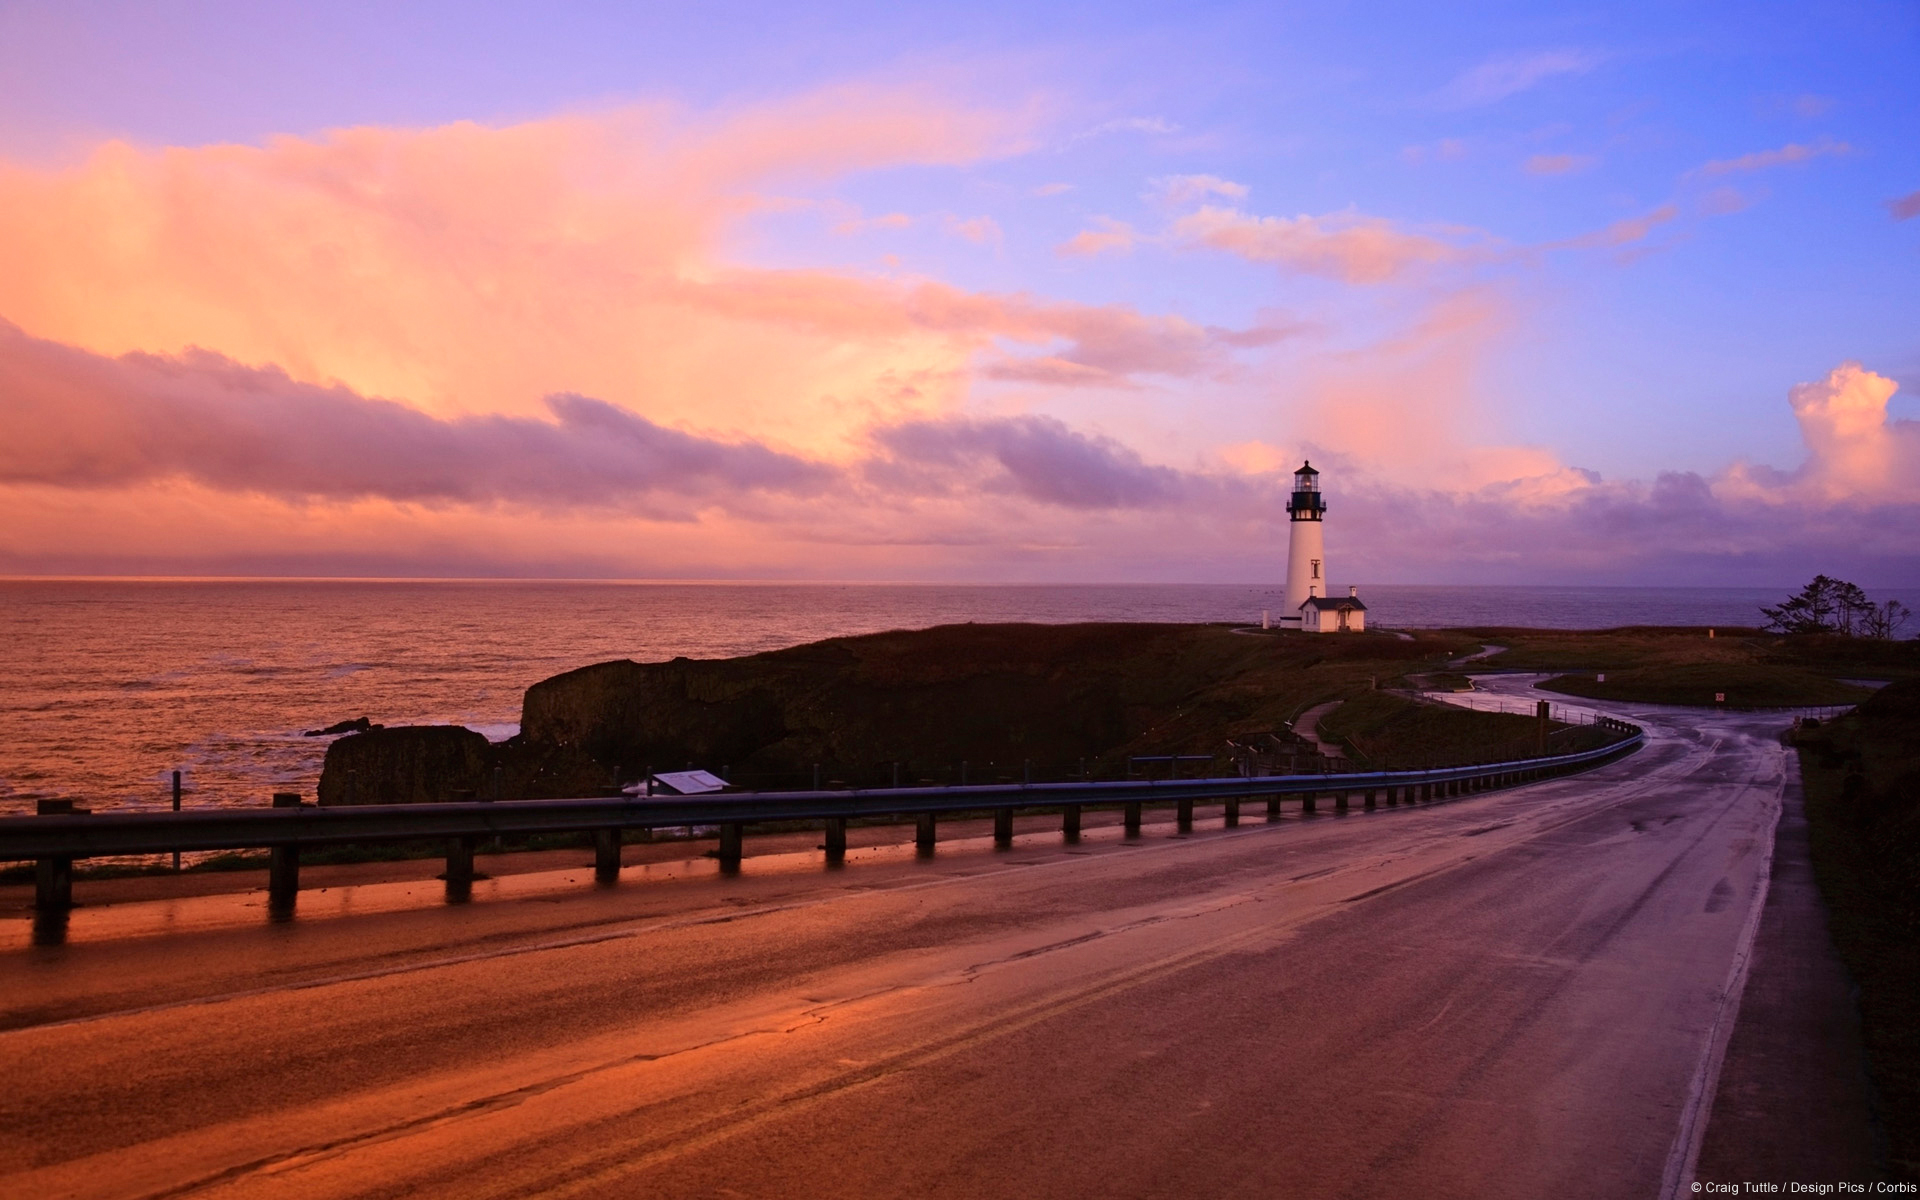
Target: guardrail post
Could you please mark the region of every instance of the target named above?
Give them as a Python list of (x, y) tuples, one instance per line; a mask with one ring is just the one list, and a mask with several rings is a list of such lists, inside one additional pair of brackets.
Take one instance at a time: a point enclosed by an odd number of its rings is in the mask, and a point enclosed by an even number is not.
[[(50, 916), (58, 914), (63, 918), (72, 905), (72, 857), (50, 857), (36, 860), (35, 881), (35, 911)], [(39, 800), (36, 806), (36, 815), (73, 815), (80, 812), (70, 800)], [(64, 923), (59, 931), (64, 938)]]
[(1345, 813), (1349, 811), (1350, 803), (1350, 793), (1344, 789), (1336, 793), (1335, 809), (1337, 813)]
[[(276, 918), (284, 918), (292, 915), (297, 899), (300, 859), (299, 845), (283, 844), (270, 847), (268, 902), (269, 916)], [(272, 798), (273, 808), (297, 808), (301, 805), (298, 793), (275, 793)]]
[(617, 882), (621, 869), (622, 845), (622, 829), (613, 828), (595, 830), (595, 877), (598, 884), (609, 884)]
[(1076, 842), (1080, 839), (1081, 829), (1082, 806), (1078, 804), (1069, 804), (1062, 807), (1062, 832), (1064, 840), (1071, 842)]
[(724, 870), (736, 870), (740, 865), (743, 855), (743, 826), (741, 822), (733, 821), (721, 823), (718, 856), (720, 864)]
[(1123, 812), (1124, 832), (1126, 837), (1137, 837), (1141, 835), (1142, 819), (1142, 803), (1138, 801), (1130, 801), (1125, 804)]
[(994, 820), (993, 835), (996, 846), (1001, 848), (1010, 847), (1013, 839), (1013, 820), (1014, 810), (1008, 806), (994, 809)]
[(936, 813), (924, 812), (917, 816), (915, 843), (917, 850), (923, 853), (930, 853), (934, 850), (936, 841)]
[(1177, 802), (1176, 812), (1177, 818), (1177, 831), (1183, 833), (1192, 832), (1194, 803), (1190, 797), (1182, 797)]
[(1375, 810), (1377, 805), (1376, 789), (1369, 788), (1364, 791), (1363, 803), (1365, 810)]
[(1224, 822), (1226, 828), (1233, 828), (1239, 826), (1241, 801), (1237, 798), (1231, 798), (1225, 801)]
[(847, 820), (843, 817), (831, 817), (826, 819), (824, 849), (830, 863), (837, 863), (844, 860), (847, 845), (846, 836)]
[(1310, 815), (1316, 813), (1316, 796), (1314, 792), (1309, 791), (1302, 794), (1302, 811), (1303, 815)]
[(468, 836), (455, 836), (448, 839), (446, 850), (445, 889), (446, 900), (450, 903), (464, 903), (470, 899), (474, 873), (473, 861), (475, 838)]
[(36, 879), (35, 910), (42, 912), (63, 912), (72, 907), (72, 858), (43, 858), (36, 861)]

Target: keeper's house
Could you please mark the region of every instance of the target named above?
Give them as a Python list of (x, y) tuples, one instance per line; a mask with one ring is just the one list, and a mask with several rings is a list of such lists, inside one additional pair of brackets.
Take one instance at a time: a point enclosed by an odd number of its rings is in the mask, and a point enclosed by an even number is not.
[(1347, 598), (1331, 598), (1311, 595), (1300, 606), (1301, 629), (1306, 632), (1360, 632), (1364, 630), (1366, 607), (1357, 595), (1357, 587), (1352, 587)]

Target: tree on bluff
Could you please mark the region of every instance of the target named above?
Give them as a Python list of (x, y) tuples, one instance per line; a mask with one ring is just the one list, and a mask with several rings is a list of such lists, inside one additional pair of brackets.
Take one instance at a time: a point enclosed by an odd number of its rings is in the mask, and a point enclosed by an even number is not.
[(1767, 618), (1763, 628), (1789, 634), (1837, 633), (1846, 636), (1892, 638), (1912, 613), (1900, 601), (1890, 599), (1884, 605), (1875, 605), (1861, 588), (1852, 583), (1830, 578), (1822, 574), (1815, 577), (1806, 587), (1776, 607), (1761, 606), (1761, 612)]

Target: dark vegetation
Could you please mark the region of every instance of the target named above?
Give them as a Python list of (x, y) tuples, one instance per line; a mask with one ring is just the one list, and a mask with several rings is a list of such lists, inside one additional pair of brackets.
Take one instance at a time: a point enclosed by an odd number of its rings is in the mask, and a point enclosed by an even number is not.
[(1559, 673), (1541, 685), (1548, 690), (1594, 698), (1712, 706), (1716, 692), (1726, 694), (1726, 707), (1807, 706), (1856, 703), (1869, 693), (1846, 680), (1920, 679), (1920, 641), (1851, 637), (1840, 634), (1776, 635), (1755, 629), (1629, 628), (1587, 632), (1489, 628), (1463, 631), (1508, 649), (1483, 661), (1490, 668)]
[(1876, 606), (1861, 588), (1852, 583), (1817, 575), (1806, 587), (1776, 607), (1762, 607), (1760, 611), (1766, 619), (1764, 628), (1786, 634), (1833, 634), (1883, 639), (1895, 638), (1912, 613), (1896, 599)]
[(1893, 1170), (1900, 1179), (1920, 1180), (1920, 830), (1920, 680), (1889, 685), (1852, 714), (1796, 733), (1805, 787), (1815, 869), (1830, 910), (1830, 926), (1836, 944), (1859, 989), (1859, 1003), (1869, 1063), (1887, 1133)]
[[(1142, 624), (966, 625), (831, 640), (733, 660), (601, 663), (541, 681), (526, 692), (521, 735), (499, 746), (456, 727), (378, 730), (344, 737), (330, 747), (319, 793), (323, 804), (594, 795), (656, 771), (701, 766), (751, 788), (808, 787), (818, 763), (824, 785), (876, 786), (891, 782), (896, 761), (904, 784), (956, 782), (964, 762), (969, 782), (1068, 779), (1126, 777), (1136, 756), (1206, 755), (1225, 763), (1259, 748), (1277, 756), (1289, 747), (1289, 722), (1311, 705), (1403, 685), (1408, 674), (1436, 669), (1474, 642), (1454, 633), (1326, 635), (1245, 633), (1221, 626)], [(1451, 737), (1476, 719), (1468, 713), (1433, 728), (1410, 717), (1371, 731), (1368, 754), (1462, 762), (1480, 757), (1486, 737)]]
[(1679, 663), (1610, 671), (1603, 682), (1592, 675), (1562, 675), (1542, 685), (1550, 690), (1581, 697), (1682, 705), (1751, 708), (1844, 705), (1858, 703), (1871, 694), (1870, 690), (1797, 668), (1769, 664), (1737, 663)]

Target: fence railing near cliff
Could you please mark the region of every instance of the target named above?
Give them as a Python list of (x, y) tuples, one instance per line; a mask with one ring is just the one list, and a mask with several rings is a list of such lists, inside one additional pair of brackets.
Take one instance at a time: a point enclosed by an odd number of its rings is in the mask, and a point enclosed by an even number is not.
[(302, 846), (446, 838), (448, 898), (464, 899), (470, 891), (476, 842), (501, 835), (590, 833), (596, 836), (596, 877), (603, 882), (618, 877), (622, 830), (717, 825), (722, 866), (738, 867), (746, 826), (782, 822), (824, 822), (828, 857), (844, 855), (847, 821), (891, 816), (916, 820), (916, 843), (931, 849), (940, 815), (992, 812), (996, 842), (1010, 844), (1017, 809), (1058, 809), (1066, 837), (1078, 838), (1083, 807), (1121, 807), (1127, 835), (1139, 834), (1144, 805), (1176, 805), (1178, 826), (1190, 829), (1197, 801), (1225, 801), (1227, 824), (1237, 824), (1244, 800), (1265, 800), (1270, 816), (1279, 816), (1282, 798), (1295, 798), (1309, 814), (1323, 796), (1344, 812), (1356, 795), (1370, 809), (1522, 784), (1599, 765), (1640, 748), (1645, 734), (1636, 724), (1604, 719), (1619, 740), (1583, 752), (1434, 769), (1176, 779), (735, 793), (705, 796), (636, 797), (323, 807), (301, 804), (295, 796), (277, 797), (274, 808), (53, 814), (0, 819), (0, 861), (36, 861), (36, 904), (42, 914), (64, 913), (71, 903), (72, 862), (79, 858), (198, 851), (269, 849), (269, 912), (286, 916), (295, 903)]

